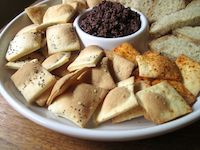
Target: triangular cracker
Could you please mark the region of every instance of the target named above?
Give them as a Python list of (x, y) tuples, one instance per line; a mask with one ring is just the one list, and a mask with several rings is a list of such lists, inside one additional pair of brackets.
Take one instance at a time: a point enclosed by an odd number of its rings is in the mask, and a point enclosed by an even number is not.
[(96, 67), (97, 63), (100, 61), (103, 56), (103, 51), (100, 47), (94, 46), (89, 46), (87, 47), (83, 50), (81, 51), (79, 55), (73, 63), (69, 65), (68, 69), (70, 72), (86, 67)]
[(66, 63), (70, 60), (71, 54), (70, 52), (58, 52), (60, 53), (56, 53), (52, 55), (45, 59), (43, 63), (42, 64), (43, 67), (49, 71), (52, 71), (58, 68)]
[(31, 32), (36, 33), (37, 31), (37, 29), (39, 25), (34, 24), (30, 24), (32, 25), (29, 25), (21, 29), (17, 34), (18, 35), (28, 32)]
[(28, 62), (34, 61), (37, 60), (41, 63), (43, 62), (45, 58), (40, 52), (36, 51), (37, 52), (34, 52), (19, 59), (19, 60), (11, 62), (8, 62), (5, 66), (9, 68), (9, 69), (13, 69), (17, 70), (21, 68), (22, 66)]
[(28, 16), (34, 24), (41, 24), (43, 21), (43, 17), (45, 13), (48, 8), (49, 7), (45, 4), (43, 4), (41, 5), (31, 6), (25, 9), (25, 11)]
[(78, 85), (73, 89), (71, 89), (67, 91), (62, 95), (56, 99), (54, 103), (48, 107), (48, 110), (59, 116), (66, 118), (70, 120), (76, 124), (81, 127), (86, 127), (86, 125), (89, 120), (93, 114), (99, 104), (102, 102), (108, 91), (104, 89), (98, 88), (89, 84), (88, 84), (83, 83)]
[(49, 105), (53, 102), (56, 97), (60, 95), (68, 89), (69, 87), (78, 82), (79, 75), (80, 77), (82, 73), (83, 74), (86, 70), (87, 72), (87, 68), (84, 68), (82, 69), (72, 73), (68, 74), (65, 76), (59, 79), (55, 84), (51, 92), (51, 94), (48, 99), (47, 104), (48, 105)]
[(70, 59), (67, 63), (56, 69), (52, 71), (52, 73), (59, 77), (62, 77), (70, 73), (67, 69), (68, 66), (78, 57), (78, 53), (71, 53), (71, 55)]
[(100, 67), (92, 68), (91, 73), (91, 81), (92, 85), (102, 88), (110, 90), (114, 88), (115, 88), (116, 85), (109, 71), (108, 64), (109, 66), (109, 61), (107, 57), (104, 57), (101, 62)]
[(53, 88), (53, 86), (51, 87), (45, 91), (42, 95), (37, 98), (35, 102), (38, 106), (43, 107), (45, 106), (48, 99), (50, 95)]
[(140, 106), (136, 106), (138, 107), (135, 107), (124, 113), (119, 115), (120, 116), (116, 116), (116, 117), (112, 119), (112, 123), (119, 123), (130, 120), (136, 118), (140, 117), (144, 115), (144, 111), (142, 107)]
[(133, 108), (138, 106), (138, 103), (134, 94), (134, 78), (132, 77), (128, 79), (120, 82), (119, 84), (118, 82), (118, 87), (115, 88), (109, 92), (104, 101), (100, 111), (98, 115), (97, 116), (96, 121), (97, 123), (101, 123), (113, 118), (119, 115), (128, 111)]
[(6, 55), (6, 59), (9, 61), (14, 61), (18, 59), (35, 51), (41, 48), (42, 42), (42, 35), (39, 33), (25, 32), (27, 33), (20, 34), (15, 36), (15, 38), (11, 41), (8, 49)]
[(117, 80), (117, 81), (121, 81), (127, 79), (131, 76), (133, 69), (136, 67), (135, 64), (128, 60), (118, 55), (114, 54), (113, 61), (113, 66), (114, 74)]
[(121, 44), (113, 50), (115, 54), (119, 55), (132, 62), (136, 65), (134, 66), (137, 66), (136, 57), (138, 55), (140, 55), (140, 51), (139, 53), (130, 43), (123, 43)]

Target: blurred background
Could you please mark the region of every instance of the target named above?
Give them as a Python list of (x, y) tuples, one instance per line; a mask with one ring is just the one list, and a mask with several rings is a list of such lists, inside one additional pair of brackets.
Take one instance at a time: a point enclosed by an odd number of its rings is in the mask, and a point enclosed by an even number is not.
[(2, 28), (4, 26), (11, 20), (21, 12), (28, 6), (35, 2), (37, 0), (0, 0), (0, 28)]

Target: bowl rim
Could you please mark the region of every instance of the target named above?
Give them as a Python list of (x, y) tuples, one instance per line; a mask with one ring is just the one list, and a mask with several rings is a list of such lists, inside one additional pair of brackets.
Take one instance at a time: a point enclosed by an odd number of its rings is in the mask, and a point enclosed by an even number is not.
[[(68, 126), (67, 124), (61, 123), (55, 120), (49, 119), (45, 117), (43, 117), (32, 111), (25, 105), (22, 102), (8, 94), (8, 93), (4, 87), (4, 84), (2, 80), (0, 80), (0, 92), (1, 94), (4, 98), (13, 108), (14, 109), (22, 115), (36, 123), (42, 126), (57, 132), (74, 137), (84, 139), (99, 141), (122, 141), (135, 140), (144, 139), (157, 136), (160, 135), (171, 132), (178, 129), (186, 126), (200, 119), (200, 110), (198, 110), (176, 120), (160, 125), (144, 128), (140, 129), (126, 130), (103, 130), (85, 129), (74, 126)], [(19, 18), (25, 14), (26, 13), (22, 12), (10, 22), (8, 24), (3, 30), (0, 34), (0, 41), (1, 41), (6, 32), (13, 23)], [(38, 2), (38, 6), (40, 4), (46, 3), (53, 0), (45, 0), (39, 3)]]
[(84, 11), (79, 15), (76, 18), (73, 24), (74, 28), (80, 32), (83, 36), (87, 36), (89, 38), (93, 38), (95, 40), (100, 40), (105, 41), (105, 40), (109, 42), (110, 40), (110, 42), (114, 41), (118, 41), (131, 39), (138, 36), (139, 35), (144, 32), (145, 29), (148, 28), (148, 23), (147, 19), (143, 13), (135, 9), (132, 8), (130, 9), (136, 12), (140, 15), (141, 27), (135, 32), (129, 35), (121, 37), (111, 38), (100, 37), (92, 35), (91, 35), (87, 33), (80, 27), (79, 22), (81, 18), (92, 10), (92, 8), (90, 8)]

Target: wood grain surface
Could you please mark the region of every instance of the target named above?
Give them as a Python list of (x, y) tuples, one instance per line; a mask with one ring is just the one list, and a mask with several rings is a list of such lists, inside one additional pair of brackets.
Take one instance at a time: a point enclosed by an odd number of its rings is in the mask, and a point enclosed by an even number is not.
[(88, 141), (74, 138), (63, 135), (52, 131), (36, 124), (30, 121), (19, 114), (9, 106), (7, 102), (0, 96), (0, 150), (130, 150), (162, 150), (195, 150), (200, 150), (200, 122), (196, 122), (190, 126), (169, 134), (155, 138), (137, 141), (121, 142), (102, 142)]

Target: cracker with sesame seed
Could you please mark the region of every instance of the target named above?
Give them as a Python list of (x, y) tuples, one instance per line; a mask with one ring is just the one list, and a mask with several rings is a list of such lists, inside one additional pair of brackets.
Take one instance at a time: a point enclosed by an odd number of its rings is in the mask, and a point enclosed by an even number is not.
[(15, 61), (35, 51), (40, 49), (42, 46), (42, 34), (40, 33), (28, 32), (27, 32), (20, 34), (16, 35), (12, 41), (10, 42), (9, 47), (6, 54), (6, 59), (9, 61)]
[(54, 76), (41, 66), (39, 62), (37, 61), (33, 62), (31, 62), (27, 63), (15, 73), (11, 76), (11, 79), (14, 83), (16, 87), (21, 93), (27, 101), (28, 103), (32, 103), (44, 92), (53, 85), (55, 84), (56, 80), (55, 76)]
[(102, 102), (106, 95), (108, 91), (108, 90), (96, 87), (92, 85), (84, 83), (82, 83), (66, 91), (65, 93), (60, 96), (56, 98), (55, 102), (48, 107), (48, 110), (57, 115), (66, 118), (70, 120), (76, 124), (81, 127), (86, 127), (87, 123), (100, 103)]
[(48, 49), (48, 54), (52, 54), (60, 52), (67, 52), (80, 50), (80, 43), (77, 35), (74, 29), (72, 24), (70, 23), (62, 23), (64, 24), (53, 25), (55, 26), (48, 27), (46, 33)]
[(81, 69), (77, 71), (66, 75), (59, 79), (55, 84), (47, 101), (47, 105), (50, 105), (55, 99), (55, 98), (63, 93), (71, 86), (79, 83), (82, 82), (81, 79), (81, 75), (83, 75), (88, 69), (86, 68), (82, 68), (84, 69)]
[(96, 67), (97, 65), (101, 60), (104, 54), (103, 50), (100, 47), (92, 45), (90, 46), (89, 46), (82, 50), (79, 55), (75, 60), (75, 61), (71, 63), (68, 67), (68, 69), (70, 72), (86, 67)]
[(5, 66), (10, 69), (18, 70), (19, 69), (25, 64), (28, 62), (35, 61), (36, 58), (41, 64), (43, 60), (44, 61), (45, 58), (40, 52), (36, 51), (37, 52), (34, 52), (30, 54), (23, 57), (16, 61), (6, 63), (6, 64)]

